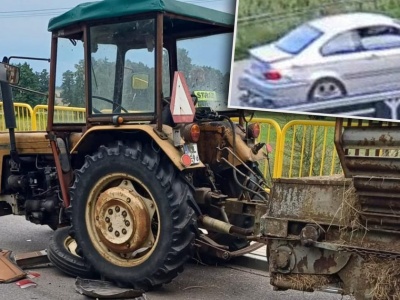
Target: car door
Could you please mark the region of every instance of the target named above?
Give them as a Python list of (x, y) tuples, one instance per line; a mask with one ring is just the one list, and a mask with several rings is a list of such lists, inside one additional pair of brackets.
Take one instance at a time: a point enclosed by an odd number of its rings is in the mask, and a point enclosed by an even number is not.
[(385, 90), (400, 89), (400, 28), (392, 26), (374, 26), (372, 27), (366, 28), (360, 31), (361, 44), (367, 56), (367, 60), (371, 67), (371, 79), (374, 79), (370, 83), (379, 82), (381, 90)]
[(383, 68), (384, 64), (381, 57), (372, 51), (365, 51), (362, 45), (360, 31), (358, 30), (350, 30), (337, 35), (328, 41), (321, 47), (320, 52), (322, 56), (322, 63), (320, 67), (329, 76), (335, 76), (341, 81), (345, 88), (348, 95), (355, 95), (371, 93), (382, 89), (385, 82), (384, 78), (380, 75), (384, 72)]

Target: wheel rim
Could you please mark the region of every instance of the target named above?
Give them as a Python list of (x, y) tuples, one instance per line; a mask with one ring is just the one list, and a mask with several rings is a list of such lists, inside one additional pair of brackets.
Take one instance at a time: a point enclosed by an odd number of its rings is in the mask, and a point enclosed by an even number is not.
[(113, 264), (125, 267), (129, 267), (138, 265), (149, 258), (157, 245), (160, 231), (159, 224), (159, 214), (157, 206), (152, 196), (146, 187), (141, 181), (134, 177), (123, 173), (114, 173), (101, 178), (91, 190), (89, 196), (86, 206), (85, 220), (90, 238), (94, 246), (100, 255)]
[(322, 82), (317, 85), (314, 92), (313, 98), (316, 99), (327, 99), (334, 98), (342, 96), (342, 91), (336, 82), (326, 81), (326, 82)]
[(77, 245), (76, 240), (69, 236), (65, 239), (64, 244), (65, 248), (72, 254), (78, 257), (81, 257), (76, 253), (77, 247)]

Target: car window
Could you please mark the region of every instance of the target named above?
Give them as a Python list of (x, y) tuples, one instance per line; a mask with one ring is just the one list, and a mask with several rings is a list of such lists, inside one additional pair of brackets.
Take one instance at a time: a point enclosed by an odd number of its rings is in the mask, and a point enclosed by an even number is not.
[(383, 26), (376, 26), (372, 27), (364, 28), (359, 30), (361, 38), (361, 42), (363, 49), (367, 51), (376, 50), (388, 49), (395, 48), (400, 48), (400, 31), (397, 27)]
[(321, 36), (323, 32), (307, 24), (305, 24), (293, 30), (276, 42), (275, 45), (278, 49), (291, 54), (298, 54), (310, 45)]
[(341, 54), (352, 53), (356, 52), (360, 50), (360, 37), (358, 31), (350, 31), (340, 34), (333, 38), (324, 45), (321, 50), (322, 55), (326, 56), (333, 55)]

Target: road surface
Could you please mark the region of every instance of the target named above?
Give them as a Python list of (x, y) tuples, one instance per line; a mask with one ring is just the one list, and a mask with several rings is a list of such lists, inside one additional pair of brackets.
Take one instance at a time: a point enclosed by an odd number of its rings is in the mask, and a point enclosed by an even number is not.
[[(331, 300), (348, 299), (338, 295), (321, 293), (304, 293), (295, 291), (275, 292), (269, 284), (269, 276), (266, 271), (254, 270), (234, 265), (220, 266), (206, 266), (197, 264), (193, 262), (188, 265), (183, 273), (171, 283), (155, 291), (147, 292), (145, 297), (149, 300), (214, 300), (227, 299), (231, 300), (248, 299), (270, 299), (287, 300), (294, 299), (303, 300), (310, 299), (317, 300), (324, 299)], [(74, 291), (74, 278), (65, 276), (52, 266), (32, 270), (41, 273), (41, 277), (32, 280), (38, 284), (35, 288), (20, 289), (15, 283), (0, 284), (0, 299), (27, 300), (44, 300), (73, 299), (82, 300), (87, 298)], [(22, 217), (18, 216), (5, 216), (0, 218), (0, 248), (12, 250), (16, 253), (26, 252), (44, 249), (53, 233), (49, 227), (31, 224)]]
[(233, 64), (233, 71), (231, 74), (231, 78), (230, 87), (231, 91), (230, 92), (230, 96), (228, 105), (239, 106), (240, 106), (240, 104), (239, 97), (240, 93), (237, 87), (238, 83), (239, 77), (244, 71), (247, 67), (249, 63), (249, 60), (242, 60), (240, 61), (235, 61)]

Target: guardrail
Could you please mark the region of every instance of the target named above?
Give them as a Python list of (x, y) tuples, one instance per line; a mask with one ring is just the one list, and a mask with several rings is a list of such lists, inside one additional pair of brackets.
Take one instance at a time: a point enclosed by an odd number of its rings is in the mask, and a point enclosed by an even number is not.
[(400, 106), (400, 90), (396, 90), (394, 91), (383, 92), (357, 96), (346, 97), (313, 103), (300, 104), (286, 107), (279, 107), (279, 109), (283, 109), (295, 112), (314, 112), (328, 114), (335, 114), (349, 116), (372, 117), (399, 120), (399, 114), (398, 110)]

